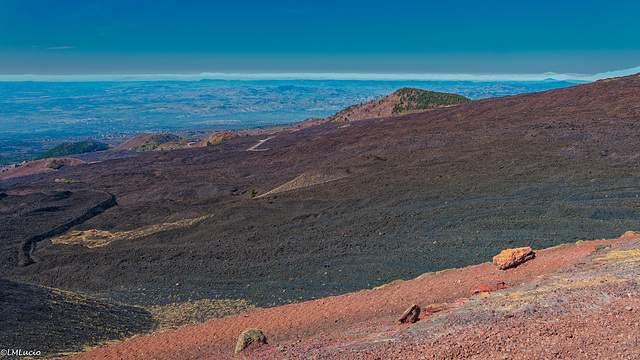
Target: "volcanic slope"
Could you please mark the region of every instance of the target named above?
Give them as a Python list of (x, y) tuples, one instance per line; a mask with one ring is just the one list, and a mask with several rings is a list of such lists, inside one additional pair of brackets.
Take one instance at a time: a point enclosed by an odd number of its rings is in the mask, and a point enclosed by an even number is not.
[[(505, 247), (530, 246), (537, 249), (582, 240), (617, 237), (626, 230), (640, 229), (640, 178), (639, 159), (640, 79), (637, 75), (538, 93), (482, 100), (394, 117), (341, 124), (329, 122), (300, 130), (234, 138), (209, 147), (142, 153), (132, 157), (62, 169), (55, 173), (8, 179), (0, 182), (0, 209), (11, 229), (0, 232), (2, 277), (12, 280), (90, 293), (132, 305), (160, 305), (210, 299), (242, 299), (262, 308), (369, 288), (398, 279), (413, 278), (425, 272), (486, 262)], [(30, 205), (27, 194), (60, 194), (113, 194), (118, 204), (70, 228), (79, 242), (44, 239), (29, 251), (34, 263), (20, 267), (20, 243), (70, 221), (86, 204)], [(38, 226), (6, 219), (37, 210), (46, 215)], [(291, 181), (304, 174), (345, 174), (322, 181)], [(92, 241), (83, 247), (82, 239), (101, 233), (107, 241)], [(289, 182), (285, 190), (259, 197)], [(260, 151), (246, 151), (261, 141)]]
[(55, 289), (36, 286), (0, 279), (0, 326), (0, 336), (6, 349), (22, 349), (26, 351), (41, 351), (40, 356), (47, 358), (61, 358), (66, 354), (89, 350), (82, 345), (89, 343), (93, 345), (124, 340), (129, 337), (152, 329), (155, 325), (152, 315), (143, 309), (114, 303)]
[(179, 141), (181, 139), (177, 136), (172, 134), (164, 133), (163, 134), (141, 135), (135, 137), (115, 147), (115, 150), (129, 150), (144, 151), (153, 150), (166, 143), (171, 142)]

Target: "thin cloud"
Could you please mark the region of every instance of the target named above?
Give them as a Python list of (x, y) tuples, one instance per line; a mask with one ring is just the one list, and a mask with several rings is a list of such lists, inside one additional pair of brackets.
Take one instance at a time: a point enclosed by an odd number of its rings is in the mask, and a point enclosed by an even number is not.
[(57, 47), (46, 47), (47, 50), (63, 50), (76, 49), (76, 47), (68, 46), (59, 46)]

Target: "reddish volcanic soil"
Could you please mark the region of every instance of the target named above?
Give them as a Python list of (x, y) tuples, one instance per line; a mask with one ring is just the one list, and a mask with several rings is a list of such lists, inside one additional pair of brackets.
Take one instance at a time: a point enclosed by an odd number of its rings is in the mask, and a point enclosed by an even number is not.
[[(68, 166), (74, 166), (84, 164), (84, 161), (72, 158), (49, 158), (47, 159), (43, 159), (30, 162), (18, 167), (9, 169), (0, 173), (0, 180), (45, 173), (54, 173), (57, 169)], [(54, 165), (51, 163), (55, 161)]]
[[(542, 359), (546, 354), (552, 358), (570, 354), (583, 354), (582, 358), (592, 358), (598, 349), (615, 348), (615, 355), (638, 355), (637, 335), (629, 330), (638, 328), (640, 300), (635, 282), (629, 280), (614, 282), (606, 279), (607, 272), (619, 274), (626, 273), (622, 266), (633, 260), (633, 268), (637, 270), (639, 234), (616, 239), (585, 242), (538, 251), (535, 258), (515, 268), (503, 271), (488, 263), (428, 275), (382, 288), (256, 311), (149, 336), (140, 336), (119, 344), (78, 355), (75, 359), (191, 359), (196, 358), (219, 359), (232, 358), (237, 337), (246, 328), (259, 327), (268, 338), (269, 345), (253, 346), (242, 354), (248, 358), (282, 359), (323, 358), (361, 359), (460, 358), (512, 358), (515, 353)], [(595, 305), (575, 316), (558, 310), (574, 308), (589, 301), (574, 296), (574, 290), (594, 283), (606, 283), (607, 288), (594, 293), (610, 293), (606, 312), (598, 311)], [(434, 307), (449, 308), (412, 325), (399, 325), (395, 319), (413, 303), (422, 306), (447, 303)], [(471, 288), (498, 280), (505, 281), (507, 289), (471, 297)], [(553, 306), (547, 306), (548, 294), (569, 291), (558, 298)], [(599, 338), (595, 332), (610, 328), (613, 338)], [(524, 305), (523, 298), (536, 298), (534, 307)], [(597, 282), (587, 278), (590, 269), (596, 271)], [(574, 284), (570, 286), (557, 285), (561, 282)], [(626, 294), (618, 299), (615, 294)], [(606, 244), (618, 244), (609, 248)]]

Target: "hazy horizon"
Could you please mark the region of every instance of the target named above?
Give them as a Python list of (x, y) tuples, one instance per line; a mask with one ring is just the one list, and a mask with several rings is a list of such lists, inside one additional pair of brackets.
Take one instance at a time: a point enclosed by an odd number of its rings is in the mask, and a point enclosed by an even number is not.
[(564, 81), (593, 81), (610, 77), (631, 75), (640, 72), (640, 66), (627, 69), (618, 69), (594, 74), (560, 73), (549, 72), (541, 73), (491, 73), (487, 74), (461, 73), (359, 73), (337, 72), (266, 72), (262, 73), (248, 72), (212, 72), (190, 73), (174, 73), (104, 74), (0, 74), (0, 82), (23, 81), (58, 81), (62, 82), (85, 81), (173, 81), (226, 80), (348, 80), (359, 81), (363, 80), (400, 81), (487, 81), (495, 82), (510, 81), (543, 81), (547, 80)]

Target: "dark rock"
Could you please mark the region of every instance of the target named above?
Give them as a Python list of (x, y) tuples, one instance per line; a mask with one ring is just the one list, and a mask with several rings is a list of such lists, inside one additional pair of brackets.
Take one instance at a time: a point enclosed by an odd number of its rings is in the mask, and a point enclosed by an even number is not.
[(414, 304), (406, 310), (405, 311), (398, 320), (401, 324), (404, 324), (409, 323), (409, 324), (417, 322), (419, 319), (420, 311), (421, 311), (418, 305)]

